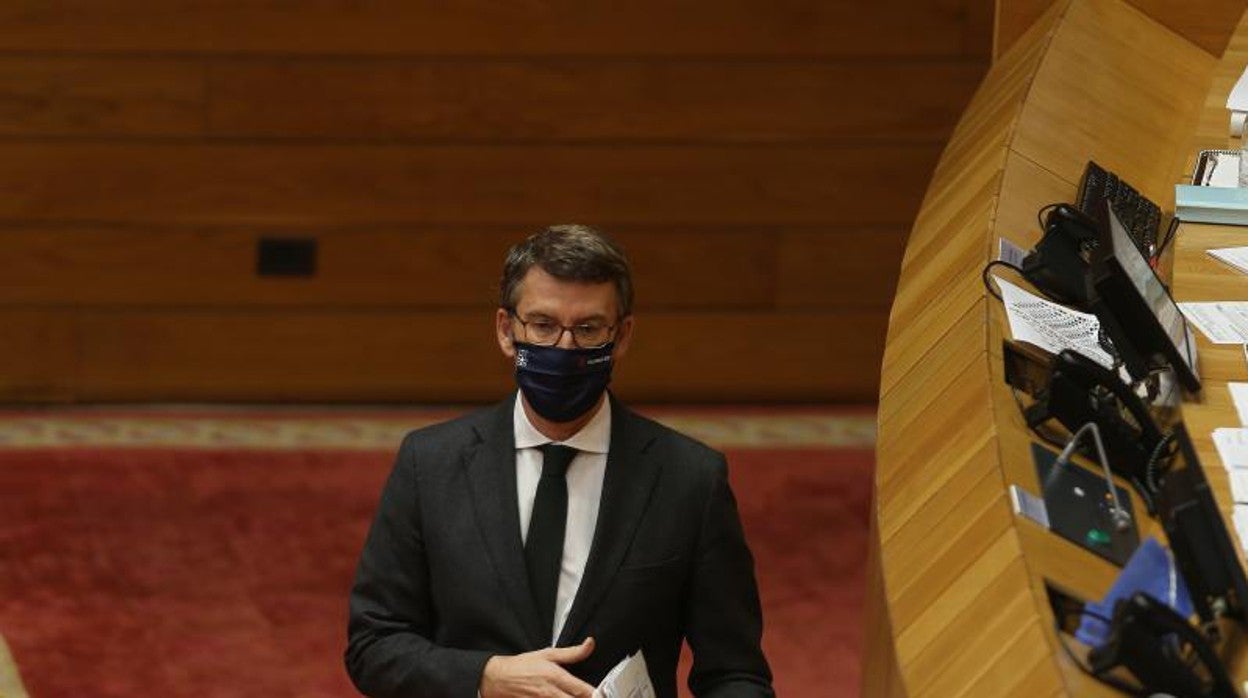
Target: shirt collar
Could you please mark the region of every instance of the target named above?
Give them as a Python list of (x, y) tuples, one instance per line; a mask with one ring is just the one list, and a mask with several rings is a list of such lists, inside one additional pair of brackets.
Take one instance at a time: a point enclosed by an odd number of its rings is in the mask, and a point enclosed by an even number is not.
[[(611, 428), (611, 402), (609, 398), (603, 400), (601, 406), (589, 422), (576, 433), (561, 443), (582, 451), (604, 454), (608, 453)], [(513, 421), (516, 449), (533, 448), (553, 442), (533, 426), (524, 409), (521, 395), (517, 394), (513, 414)]]

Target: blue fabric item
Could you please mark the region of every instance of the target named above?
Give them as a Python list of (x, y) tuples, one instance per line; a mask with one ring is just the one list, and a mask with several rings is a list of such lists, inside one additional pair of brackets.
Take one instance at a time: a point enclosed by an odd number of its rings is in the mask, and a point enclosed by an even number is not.
[[(1118, 600), (1128, 597), (1137, 592), (1143, 592), (1168, 605), (1184, 618), (1192, 615), (1194, 608), (1182, 574), (1175, 570), (1173, 576), (1177, 589), (1171, 590), (1171, 568), (1173, 563), (1169, 554), (1163, 545), (1151, 536), (1137, 548), (1103, 599), (1086, 604), (1085, 610), (1107, 618), (1112, 618), (1114, 607)], [(1085, 613), (1074, 637), (1089, 647), (1100, 647), (1107, 641), (1110, 629), (1108, 623)]]

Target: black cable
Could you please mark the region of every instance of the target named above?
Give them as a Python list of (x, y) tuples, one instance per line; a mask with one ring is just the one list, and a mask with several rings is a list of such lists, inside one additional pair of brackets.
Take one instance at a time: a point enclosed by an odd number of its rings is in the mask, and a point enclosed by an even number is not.
[(1037, 210), (1037, 220), (1040, 230), (1045, 231), (1047, 224), (1047, 217), (1046, 213), (1051, 211), (1064, 203), (1061, 202), (1046, 205)]
[(989, 280), (990, 275), (989, 273), (992, 268), (996, 266), (1003, 266), (1013, 270), (1021, 275), (1023, 271), (1021, 268), (1003, 260), (998, 259), (991, 261), (985, 266), (981, 272), (981, 279), (987, 292), (999, 301), (1003, 303), (1003, 297)]
[(1154, 448), (1145, 467), (1145, 483), (1150, 490), (1154, 492), (1159, 491), (1159, 485), (1157, 482), (1157, 466), (1159, 465), (1163, 455), (1168, 457), (1170, 454), (1166, 452), (1170, 445), (1174, 443), (1176, 436), (1176, 432), (1172, 431), (1162, 438)]
[(1177, 231), (1177, 227), (1181, 222), (1177, 215), (1172, 217), (1165, 236), (1153, 256), (1154, 259), (1159, 259), (1166, 248), (1171, 242)]

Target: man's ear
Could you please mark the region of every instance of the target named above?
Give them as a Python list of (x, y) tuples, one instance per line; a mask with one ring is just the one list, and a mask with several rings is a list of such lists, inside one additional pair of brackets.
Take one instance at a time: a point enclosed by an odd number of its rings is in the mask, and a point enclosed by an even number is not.
[(612, 354), (613, 360), (617, 359), (626, 354), (631, 343), (634, 327), (634, 316), (630, 315), (619, 321), (619, 327), (616, 334), (615, 345)]
[(512, 325), (510, 313), (503, 308), (499, 308), (496, 313), (496, 336), (501, 350), (504, 356), (509, 359), (514, 359), (516, 354), (513, 341)]

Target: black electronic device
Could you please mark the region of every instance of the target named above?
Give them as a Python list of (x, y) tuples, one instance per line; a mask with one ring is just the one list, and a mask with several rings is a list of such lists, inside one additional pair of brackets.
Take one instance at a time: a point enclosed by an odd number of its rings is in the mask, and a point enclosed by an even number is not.
[(1096, 315), (1128, 372), (1136, 380), (1143, 380), (1153, 371), (1171, 368), (1182, 385), (1192, 392), (1201, 390), (1196, 368), (1194, 342), (1183, 316), (1168, 290), (1136, 247), (1113, 209), (1105, 203), (1108, 225), (1100, 229), (1101, 240), (1093, 252), (1089, 270), (1090, 308)]
[(1115, 606), (1108, 639), (1104, 645), (1092, 649), (1088, 656), (1092, 673), (1100, 678), (1120, 667), (1128, 671), (1140, 684), (1144, 694), (1153, 695), (1158, 693), (1187, 697), (1232, 697), (1238, 695), (1224, 667), (1206, 638), (1189, 621), (1161, 602), (1142, 592), (1120, 600)]
[(1110, 203), (1129, 233), (1132, 240), (1143, 255), (1151, 260), (1155, 258), (1158, 250), (1158, 236), (1161, 220), (1161, 210), (1158, 205), (1145, 197), (1116, 174), (1105, 169), (1090, 159), (1086, 165), (1080, 184), (1076, 205), (1082, 211), (1098, 219), (1102, 217), (1105, 202)]
[(1206, 625), (1220, 617), (1232, 618), (1242, 623), (1248, 623), (1248, 583), (1221, 513), (1207, 481), (1184, 424), (1178, 423), (1173, 432), (1176, 450), (1162, 479), (1158, 501), (1159, 514), (1178, 568), (1186, 583), (1195, 609)]
[[(1007, 340), (1003, 348), (1007, 383), (1030, 394), (1036, 402), (1024, 409), (1024, 417), (1030, 429), (1037, 430), (1047, 421), (1055, 420), (1072, 434), (1087, 423), (1097, 424), (1111, 470), (1128, 480), (1140, 494), (1148, 511), (1152, 512), (1155, 492), (1149, 484), (1153, 479), (1148, 471), (1151, 456), (1163, 437), (1145, 402), (1112, 371), (1077, 352), (1065, 350), (1055, 356), (1029, 345)], [(1048, 368), (1047, 382), (1041, 383), (1042, 367)]]
[(1044, 222), (1045, 228), (1042, 238), (1021, 262), (1021, 272), (1028, 281), (1045, 295), (1054, 301), (1078, 307), (1086, 307), (1088, 296), (1086, 275), (1092, 249), (1099, 243), (1098, 222), (1069, 204), (1059, 204), (1050, 208)]

